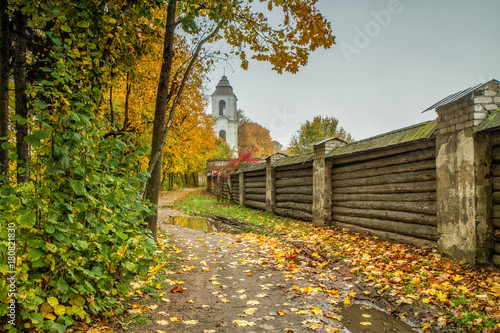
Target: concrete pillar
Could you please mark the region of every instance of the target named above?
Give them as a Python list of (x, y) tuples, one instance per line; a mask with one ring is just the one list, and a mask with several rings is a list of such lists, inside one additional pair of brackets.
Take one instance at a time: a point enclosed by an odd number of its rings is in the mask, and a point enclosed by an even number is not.
[(491, 111), (492, 92), (500, 97), (500, 90), (497, 83), (491, 81), (456, 101), (441, 106), (436, 109), (438, 116), (437, 120), (438, 134), (436, 140), (437, 209), (438, 229), (440, 236), (438, 243), (439, 250), (448, 255), (458, 260), (463, 260), (472, 263), (489, 261), (493, 243), (493, 228), (491, 219), (492, 211), (492, 194), (490, 170), (491, 160), (488, 134), (478, 133), (473, 130), (484, 121)]
[(332, 212), (332, 182), (331, 178), (332, 174), (332, 165), (330, 161), (325, 159), (325, 156), (329, 154), (334, 149), (347, 143), (342, 140), (337, 138), (329, 138), (331, 139), (324, 140), (313, 145), (314, 152), (313, 169), (313, 204), (312, 208), (313, 224), (320, 227), (330, 224)]
[(282, 158), (288, 156), (281, 153), (275, 153), (266, 157), (265, 156), (266, 166), (266, 211), (270, 213), (274, 213), (276, 201), (276, 188), (275, 183), (276, 179), (275, 174), (275, 170), (272, 166), (276, 161)]
[(245, 181), (244, 172), (240, 170), (239, 177), (239, 204), (240, 206), (244, 206), (245, 196)]

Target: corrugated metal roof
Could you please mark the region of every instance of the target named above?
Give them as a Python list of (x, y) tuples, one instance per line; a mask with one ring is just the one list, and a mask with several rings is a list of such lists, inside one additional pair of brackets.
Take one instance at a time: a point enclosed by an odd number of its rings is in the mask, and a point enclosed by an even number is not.
[(331, 137), (333, 138), (327, 138), (318, 142), (313, 143), (312, 146), (316, 146), (328, 141), (333, 140), (331, 139), (335, 139), (344, 143), (348, 143), (347, 142), (341, 139), (336, 137)]
[(431, 138), (436, 131), (437, 124), (435, 120), (425, 122), (408, 127), (396, 130), (370, 138), (351, 143), (337, 148), (327, 155), (329, 157), (344, 155), (381, 148), (387, 147), (409, 142)]
[(499, 108), (488, 116), (486, 120), (477, 128), (474, 130), (477, 132), (482, 131), (486, 131), (496, 129), (500, 126), (500, 108)]
[(458, 92), (450, 95), (433, 105), (422, 111), (422, 113), (431, 110), (435, 109), (439, 107), (450, 103), (458, 100), (462, 98), (476, 90), (482, 86), (485, 85), (490, 82), (494, 81), (498, 82), (498, 81), (494, 79), (489, 81), (488, 81)]
[(308, 153), (304, 154), (292, 156), (282, 158), (274, 163), (273, 166), (274, 167), (284, 166), (288, 165), (297, 164), (302, 164), (313, 161), (314, 155), (313, 153)]

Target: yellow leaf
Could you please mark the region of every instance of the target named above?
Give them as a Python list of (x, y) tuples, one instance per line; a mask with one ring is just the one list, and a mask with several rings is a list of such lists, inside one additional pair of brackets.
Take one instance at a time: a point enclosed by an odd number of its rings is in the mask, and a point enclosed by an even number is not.
[(319, 307), (315, 307), (311, 309), (312, 313), (316, 315), (322, 314), (323, 312)]
[(431, 326), (431, 324), (429, 323), (425, 323), (422, 327), (422, 331), (429, 331), (429, 330)]
[(180, 320), (180, 318), (176, 317), (170, 317), (170, 321), (173, 322), (179, 322)]
[(250, 315), (255, 313), (258, 309), (259, 308), (249, 308), (245, 310), (244, 309), (244, 314)]
[(468, 288), (467, 288), (464, 286), (459, 286), (458, 289), (462, 291), (467, 292), (469, 291)]
[(43, 316), (41, 317), (47, 318), (47, 317), (53, 310), (52, 306), (47, 302), (45, 302), (41, 305), (40, 310), (40, 314)]
[(190, 299), (190, 300), (187, 301), (187, 303), (194, 303), (194, 301)]
[(52, 307), (54, 307), (59, 304), (58, 299), (54, 297), (49, 297), (48, 296), (47, 301)]
[(251, 322), (244, 320), (233, 320), (233, 323), (237, 325), (238, 326), (242, 327), (253, 326), (255, 325), (255, 322)]
[(186, 321), (182, 321), (183, 324), (188, 325), (194, 325), (198, 324), (198, 320), (188, 320)]
[(447, 299), (447, 295), (442, 293), (440, 290), (437, 294), (437, 297), (440, 301), (445, 302)]
[(360, 322), (360, 325), (367, 326), (369, 326), (373, 324), (370, 322)]
[(346, 305), (349, 305), (351, 303), (349, 297), (346, 297), (343, 302), (345, 306)]
[(57, 305), (54, 307), (54, 311), (56, 315), (60, 316), (64, 315), (66, 310), (65, 306), (61, 305)]
[(368, 314), (362, 314), (362, 316), (366, 318), (370, 318), (372, 316)]

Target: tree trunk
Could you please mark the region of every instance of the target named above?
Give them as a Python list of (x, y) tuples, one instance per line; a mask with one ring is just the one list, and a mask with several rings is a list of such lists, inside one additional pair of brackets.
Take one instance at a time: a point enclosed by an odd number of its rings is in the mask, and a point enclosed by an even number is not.
[[(7, 13), (8, 0), (0, 0), (0, 138), (8, 138), (8, 125), (9, 121), (8, 114), (8, 109), (9, 95), (8, 91), (9, 77), (9, 51), (10, 45), (8, 36), (9, 30), (8, 23), (9, 25), (9, 17)], [(4, 142), (8, 142), (9, 141), (0, 139), (0, 177), (5, 177), (5, 182), (8, 183), (9, 177), (9, 159), (8, 155), (9, 153), (8, 149), (4, 149), (1, 147)]]
[[(26, 27), (27, 17), (18, 11), (15, 16), (15, 34), (16, 38), (14, 50), (14, 56), (15, 60), (14, 71), (15, 99), (15, 110), (17, 115), (24, 119), (27, 119), (27, 97), (25, 92), (26, 90)], [(29, 154), (28, 144), (24, 139), (28, 134), (28, 125), (26, 121), (24, 124), (16, 121), (16, 144), (18, 157), (17, 170), (17, 183), (25, 182), (29, 180), (29, 172), (28, 168)]]
[[(169, 0), (167, 10), (167, 15), (165, 31), (163, 58), (157, 92), (155, 110), (154, 123), (152, 137), (151, 163), (153, 166), (150, 177), (146, 185), (145, 192), (145, 198), (155, 205), (157, 205), (158, 201), (161, 177), (162, 161), (161, 155), (164, 143), (164, 139), (170, 79), (174, 54), (174, 39), (176, 24), (176, 12), (177, 0)], [(152, 233), (153, 239), (157, 242), (157, 207), (155, 214), (145, 218)], [(156, 161), (153, 160), (153, 155), (160, 154)]]

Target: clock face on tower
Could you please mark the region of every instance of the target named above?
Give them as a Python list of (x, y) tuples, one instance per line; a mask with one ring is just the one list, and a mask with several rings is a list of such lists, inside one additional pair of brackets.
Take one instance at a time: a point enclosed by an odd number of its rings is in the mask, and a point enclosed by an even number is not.
[(238, 145), (237, 139), (238, 135), (237, 104), (237, 98), (233, 91), (233, 89), (225, 75), (220, 80), (214, 92), (211, 96), (212, 100), (212, 114), (215, 119), (214, 131), (217, 137), (225, 141), (237, 155)]

